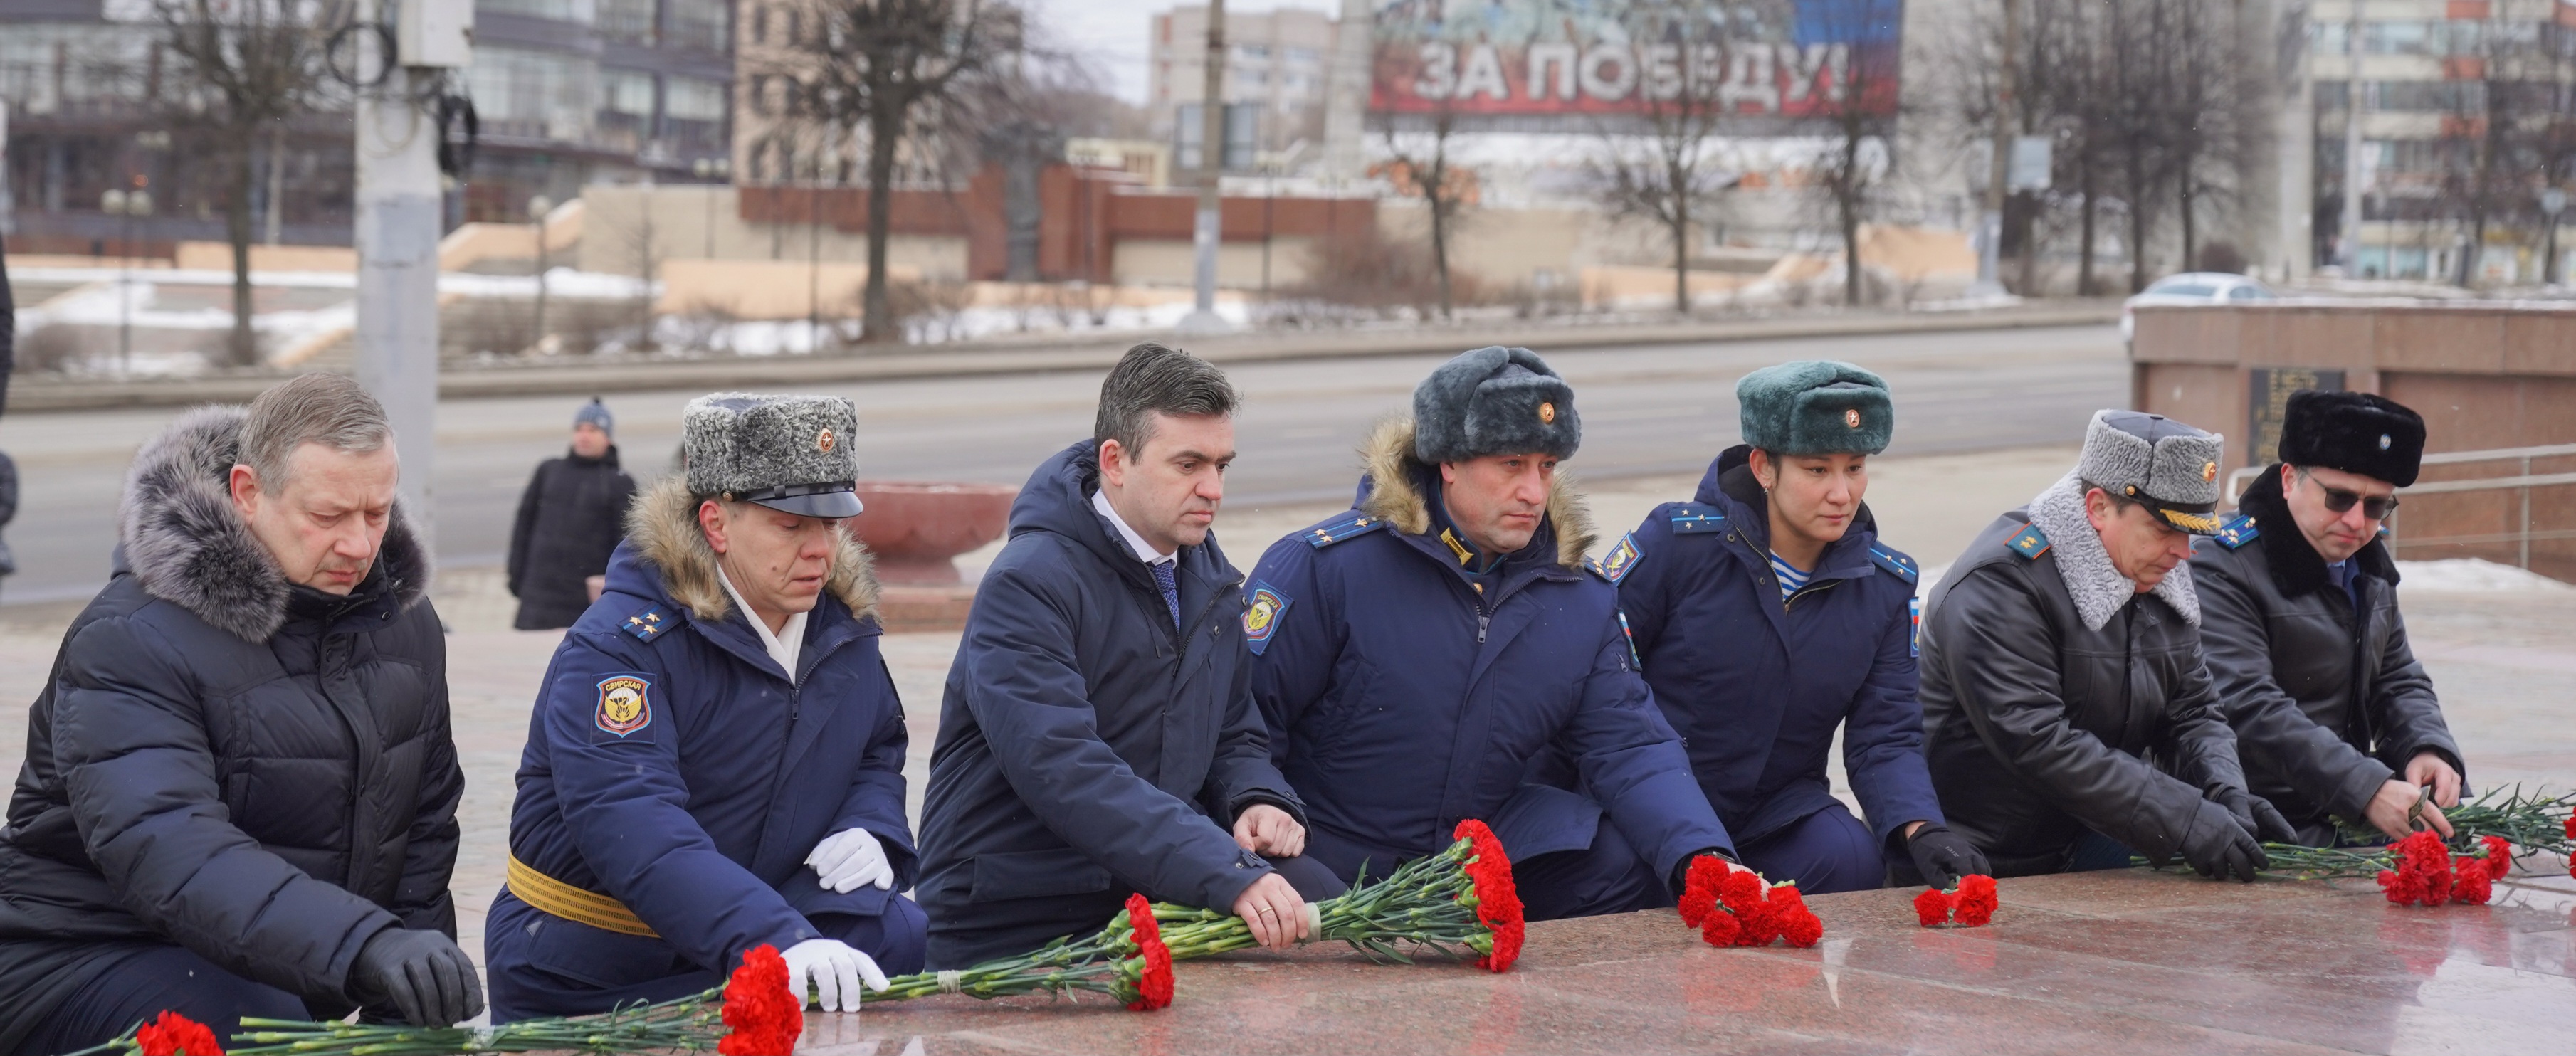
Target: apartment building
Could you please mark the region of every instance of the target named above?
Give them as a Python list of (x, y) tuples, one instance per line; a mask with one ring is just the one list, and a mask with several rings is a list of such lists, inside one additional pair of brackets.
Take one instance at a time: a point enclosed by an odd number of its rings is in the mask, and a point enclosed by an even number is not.
[[(1339, 24), (1330, 15), (1314, 10), (1282, 9), (1260, 12), (1227, 12), (1225, 28), (1227, 48), (1223, 102), (1242, 106), (1236, 114), (1252, 114), (1256, 127), (1249, 135), (1258, 150), (1277, 152), (1303, 141), (1320, 147), (1328, 92), (1328, 74)], [(1207, 7), (1182, 6), (1150, 16), (1148, 109), (1153, 112), (1157, 131), (1189, 139), (1190, 146), (1181, 152), (1195, 158), (1195, 130), (1182, 131), (1179, 119), (1185, 106), (1192, 115), (1205, 95)]]

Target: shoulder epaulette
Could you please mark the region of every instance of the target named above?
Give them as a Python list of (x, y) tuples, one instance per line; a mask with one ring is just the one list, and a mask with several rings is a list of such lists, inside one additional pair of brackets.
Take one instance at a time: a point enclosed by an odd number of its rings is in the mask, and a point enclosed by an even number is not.
[(1699, 503), (1684, 503), (1673, 506), (1670, 518), (1670, 529), (1677, 534), (1692, 534), (1721, 531), (1727, 526), (1724, 513), (1715, 506)]
[(1306, 531), (1303, 537), (1313, 547), (1320, 548), (1386, 527), (1388, 521), (1354, 511), (1350, 515)]
[(2214, 535), (2221, 545), (2232, 551), (2259, 537), (2255, 517), (2240, 515), (2222, 525)]
[(2036, 524), (2031, 524), (2008, 539), (2006, 544), (2009, 549), (2027, 558), (2035, 560), (2049, 549), (2052, 543)]
[(664, 632), (678, 625), (677, 620), (664, 614), (660, 606), (656, 605), (644, 609), (626, 618), (620, 626), (623, 631), (640, 640), (649, 641), (656, 639)]
[(1634, 567), (1642, 555), (1633, 538), (1633, 533), (1621, 537), (1615, 545), (1596, 561), (1587, 562), (1596, 574), (1614, 585), (1618, 584)]
[(1914, 559), (1900, 552), (1874, 544), (1869, 547), (1869, 555), (1875, 564), (1910, 584), (1918, 581), (1919, 567)]

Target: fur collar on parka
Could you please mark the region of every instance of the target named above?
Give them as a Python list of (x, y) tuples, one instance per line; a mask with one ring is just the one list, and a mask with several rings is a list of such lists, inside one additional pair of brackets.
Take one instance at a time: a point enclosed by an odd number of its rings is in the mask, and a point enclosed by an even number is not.
[[(2238, 512), (2254, 520), (2259, 544), (2266, 559), (2267, 573), (2282, 596), (2296, 598), (2332, 584), (2327, 564), (2304, 536), (2287, 506), (2280, 479), (2281, 466), (2276, 462), (2257, 477), (2239, 500)], [(2364, 545), (2353, 557), (2362, 573), (2396, 584), (2400, 577), (2383, 537)]]
[[(2081, 479), (2071, 472), (2037, 496), (2029, 506), (2030, 519), (2048, 538), (2058, 572), (2088, 629), (2098, 631), (2136, 595), (2134, 582), (2119, 572), (2087, 516)], [(2201, 614), (2188, 561), (2178, 565), (2148, 592), (2170, 605), (2192, 628), (2200, 626)]]
[[(1410, 535), (1428, 534), (1433, 523), (1427, 499), (1415, 481), (1414, 472), (1427, 468), (1413, 455), (1415, 424), (1411, 418), (1396, 418), (1380, 425), (1359, 452), (1370, 481), (1370, 491), (1360, 508), (1365, 515), (1389, 521), (1397, 530)], [(1580, 569), (1597, 537), (1587, 507), (1569, 475), (1560, 470), (1555, 476), (1547, 506), (1547, 518), (1555, 533), (1558, 566), (1568, 569)]]
[[(641, 557), (660, 573), (663, 591), (698, 620), (721, 621), (733, 610), (732, 600), (717, 574), (717, 557), (696, 520), (700, 501), (690, 493), (685, 480), (674, 473), (637, 497), (627, 516), (627, 537)], [(825, 588), (849, 608), (854, 618), (865, 619), (874, 614), (880, 591), (872, 569), (872, 556), (843, 523)]]
[[(188, 411), (140, 448), (128, 474), (120, 509), (120, 542), (126, 563), (147, 595), (183, 608), (214, 627), (250, 642), (267, 642), (287, 620), (292, 587), (234, 507), (229, 491), (229, 473), (238, 460), (240, 433), (248, 414), (241, 406), (207, 406)], [(429, 577), (430, 563), (397, 504), (380, 547), (374, 572), (400, 611), (419, 601)]]

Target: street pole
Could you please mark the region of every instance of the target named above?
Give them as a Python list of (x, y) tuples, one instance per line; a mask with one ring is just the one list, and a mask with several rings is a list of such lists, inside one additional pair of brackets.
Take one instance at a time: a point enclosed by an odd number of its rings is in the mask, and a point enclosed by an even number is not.
[(1195, 334), (1222, 332), (1230, 327), (1214, 311), (1218, 256), (1221, 239), (1221, 182), (1225, 145), (1224, 75), (1226, 60), (1224, 0), (1208, 0), (1201, 122), (1200, 184), (1194, 226), (1195, 300), (1194, 311), (1181, 322), (1182, 331)]
[(546, 335), (548, 253), (546, 222), (553, 208), (550, 197), (541, 194), (531, 198), (527, 209), (535, 234), (534, 264), (533, 268), (535, 281), (532, 347), (543, 355)]
[(2560, 215), (2567, 204), (2567, 194), (2559, 188), (2552, 186), (2544, 189), (2539, 196), (2539, 203), (2548, 220), (2542, 276), (2544, 285), (2555, 285), (2559, 281), (2558, 232)]
[(2344, 189), (2340, 224), (2342, 243), (2339, 262), (2347, 279), (2359, 277), (2358, 257), (2363, 219), (2362, 196), (2363, 102), (2367, 94), (2363, 80), (2364, 0), (2351, 0), (2347, 39), (2348, 74), (2346, 82), (2346, 117), (2344, 163)]
[(1971, 293), (1984, 296), (1999, 296), (2006, 292), (2000, 283), (2000, 248), (2011, 151), (2015, 142), (2013, 112), (2017, 90), (2016, 65), (2020, 49), (2019, 0), (2003, 0), (2001, 60), (1998, 67), (1998, 87), (1992, 119), (1987, 181), (1978, 232), (1979, 254), (1978, 277)]
[[(401, 470), (399, 497), (424, 550), (435, 554), (434, 459), (439, 340), (437, 244), (441, 233), (441, 193), (436, 156), (438, 125), (415, 99), (440, 79), (438, 70), (400, 66), (396, 55), (381, 54), (376, 33), (357, 33), (359, 70), (384, 70), (380, 83), (356, 92), (355, 114), (357, 287), (355, 373), (360, 384), (383, 405), (392, 427)], [(360, 0), (357, 23), (392, 25), (396, 10), (384, 0)]]

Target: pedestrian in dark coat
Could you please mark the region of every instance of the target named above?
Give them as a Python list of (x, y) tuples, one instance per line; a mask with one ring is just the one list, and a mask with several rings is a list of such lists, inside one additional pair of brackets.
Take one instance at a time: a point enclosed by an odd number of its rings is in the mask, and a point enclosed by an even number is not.
[[(344, 376), (309, 375), (273, 389), (251, 406), (192, 410), (143, 446), (126, 480), (116, 569), (109, 584), (73, 622), (29, 717), (28, 749), (0, 840), (0, 1052), (57, 1053), (103, 1042), (167, 1008), (229, 1035), (238, 1017), (338, 1018), (358, 1006), (442, 1026), (480, 1011), (480, 987), (455, 935), (449, 880), (457, 853), (461, 775), (450, 731), (443, 633), (424, 592), (430, 565), (393, 501), (397, 468), (382, 411)], [(350, 504), (327, 539), (297, 535), (311, 508)]]
[(588, 578), (602, 575), (617, 544), (637, 485), (620, 467), (613, 436), (613, 416), (595, 397), (577, 413), (569, 453), (540, 463), (520, 499), (507, 558), (507, 587), (520, 602), (513, 625), (522, 631), (570, 627), (591, 606)]
[(984, 576), (947, 684), (924, 815), (924, 873), (919, 896), (931, 918), (930, 964), (951, 969), (1030, 950), (1059, 935), (1097, 930), (1134, 891), (1162, 901), (1233, 911), (1274, 947), (1304, 934), (1299, 902), (1338, 894), (1342, 885), (1301, 855), (1305, 808), (1272, 764), (1263, 725), (1250, 696), (1239, 605), (1241, 579), (1208, 529), (1222, 498), (1221, 468), (1232, 459), (1233, 389), (1211, 365), (1149, 343), (1130, 351), (1105, 382), (1094, 437), (1049, 457), (1022, 488), (1011, 513), (1009, 541)]
[(1581, 440), (1571, 389), (1530, 351), (1495, 347), (1466, 353), (1440, 368), (1416, 390), (1414, 417), (1383, 425), (1362, 448), (1365, 470), (1354, 509), (1273, 544), (1247, 586), (1246, 626), (1256, 655), (1254, 688), (1274, 735), (1281, 768), (1309, 801), (1312, 853), (1347, 879), (1440, 851), (1461, 819), (1483, 819), (1503, 842), (1532, 920), (1672, 905), (1691, 856), (1733, 846), (1692, 777), (1684, 750), (1637, 672), (1612, 585), (1584, 559), (1594, 535), (1580, 496), (1553, 469)]
[(2157, 415), (2105, 410), (2094, 417), (2078, 467), (2023, 508), (2006, 513), (1973, 540), (1932, 594), (1924, 627), (1922, 688), (1927, 759), (1948, 824), (1984, 850), (1999, 877), (2127, 866), (2134, 851), (2160, 863), (2178, 855), (2207, 876), (2246, 880), (2267, 863), (2257, 840), (2287, 838), (2288, 826), (2269, 805), (2247, 793), (2232, 734), (2221, 711), (2198, 645), (2199, 608), (2186, 564), (2191, 536), (2213, 531), (2223, 439)]
[(2267, 468), (2240, 499), (2239, 514), (2196, 548), (2191, 564), (2204, 615), (2203, 646), (2253, 791), (2280, 809), (2306, 843), (2323, 847), (2339, 842), (2335, 818), (2402, 839), (2418, 817), (2447, 837), (2450, 826), (2438, 811), (2417, 811), (2428, 785), (2434, 807), (2457, 806), (2465, 768), (2428, 676), (2413, 656), (2397, 601), (2398, 573), (2384, 538), (2384, 517), (2396, 506), (2395, 491), (2417, 479), (2425, 433), (2420, 415), (2375, 394), (2302, 391), (2289, 396), (2277, 463)]
[(560, 643), (533, 715), (510, 826), (508, 887), (495, 899), (485, 937), (495, 1022), (607, 1011), (633, 1002), (666, 1000), (720, 985), (748, 949), (767, 944), (784, 953), (795, 989), (818, 985), (825, 1010), (858, 1010), (860, 986), (921, 968), (923, 914), (902, 892), (916, 875), (902, 769), (908, 744), (901, 705), (881, 655), (870, 559), (845, 522), (860, 511), (849, 447), (856, 410), (840, 397), (752, 397), (726, 394), (692, 401), (684, 418), (688, 471), (661, 481), (640, 500), (608, 572), (608, 589)]
[[(1661, 505), (1601, 559), (1632, 628), (1646, 680), (1688, 750), (1700, 787), (1734, 837), (1744, 865), (1812, 894), (1881, 887), (1888, 862), (1906, 862), (1936, 887), (1952, 887), (1961, 876), (1989, 871), (1981, 852), (1946, 826), (1923, 759), (1917, 672), (1917, 564), (1881, 541), (1865, 495), (1868, 456), (1884, 449), (1892, 436), (1892, 403), (1881, 378), (1847, 364), (1806, 360), (1751, 372), (1738, 385), (1745, 444), (1724, 451), (1710, 466), (1692, 502)], [(1865, 827), (1831, 792), (1825, 763), (1839, 729), (1850, 787), (1869, 820)]]

